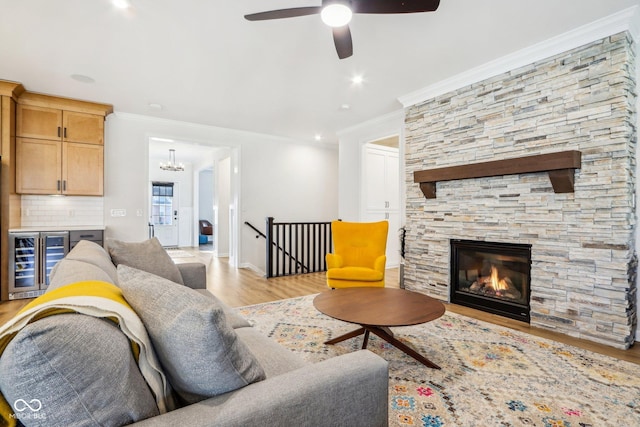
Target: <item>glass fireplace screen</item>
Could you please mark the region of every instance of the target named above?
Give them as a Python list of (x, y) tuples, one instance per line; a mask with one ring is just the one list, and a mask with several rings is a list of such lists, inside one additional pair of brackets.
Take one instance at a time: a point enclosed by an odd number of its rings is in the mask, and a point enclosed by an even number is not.
[(511, 316), (507, 313), (517, 314), (519, 318), (528, 320), (529, 312), (531, 249), (531, 245), (461, 240), (451, 240), (451, 302), (472, 306), (487, 311)]

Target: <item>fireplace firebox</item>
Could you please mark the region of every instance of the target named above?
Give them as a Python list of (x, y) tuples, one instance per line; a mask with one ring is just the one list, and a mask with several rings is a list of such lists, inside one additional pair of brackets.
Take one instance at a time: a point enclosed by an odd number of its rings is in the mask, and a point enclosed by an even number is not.
[(530, 322), (530, 289), (531, 245), (465, 240), (450, 240), (451, 246), (451, 273), (450, 302), (462, 305), (526, 322)]

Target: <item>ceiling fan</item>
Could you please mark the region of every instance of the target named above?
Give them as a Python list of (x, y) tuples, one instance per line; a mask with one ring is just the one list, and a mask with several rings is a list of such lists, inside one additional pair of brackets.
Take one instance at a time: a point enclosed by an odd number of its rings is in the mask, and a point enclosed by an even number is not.
[(332, 27), (334, 42), (339, 59), (343, 59), (349, 57), (353, 54), (353, 50), (351, 33), (348, 25), (353, 13), (376, 14), (391, 14), (429, 12), (434, 11), (438, 8), (440, 0), (407, 0), (403, 1), (383, 0), (322, 0), (322, 6), (301, 7), (275, 10), (245, 15), (246, 20), (257, 21), (287, 18), (317, 14), (321, 15), (323, 22)]

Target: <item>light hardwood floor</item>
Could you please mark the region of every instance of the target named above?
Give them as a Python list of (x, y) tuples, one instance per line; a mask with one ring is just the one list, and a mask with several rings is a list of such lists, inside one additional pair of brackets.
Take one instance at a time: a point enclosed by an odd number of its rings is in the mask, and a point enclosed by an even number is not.
[[(194, 256), (175, 259), (176, 263), (200, 261), (207, 265), (207, 276), (208, 289), (224, 302), (233, 307), (250, 305), (318, 293), (327, 290), (324, 272), (295, 276), (267, 279), (249, 270), (230, 268), (226, 258), (214, 258), (210, 252), (202, 252), (195, 249), (184, 249)], [(452, 304), (445, 304), (448, 311), (460, 314), (545, 338), (561, 342), (637, 364), (640, 364), (640, 343), (628, 350), (620, 350), (607, 346), (553, 332), (532, 327), (528, 324), (477, 310)], [(30, 300), (21, 300), (0, 303), (0, 325), (7, 321)], [(386, 275), (386, 287), (399, 287), (398, 269), (389, 269)]]

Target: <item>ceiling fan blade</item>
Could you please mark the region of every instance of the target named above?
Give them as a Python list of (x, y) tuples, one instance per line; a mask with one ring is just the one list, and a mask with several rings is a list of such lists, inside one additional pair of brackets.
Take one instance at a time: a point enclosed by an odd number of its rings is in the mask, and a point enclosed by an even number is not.
[(334, 42), (339, 59), (343, 59), (352, 56), (353, 52), (352, 39), (349, 27), (350, 26), (346, 25), (342, 27), (336, 27), (332, 29)]
[(318, 6), (312, 7), (304, 7), (294, 8), (275, 10), (251, 14), (245, 15), (245, 19), (252, 21), (256, 21), (278, 19), (318, 14), (322, 11), (322, 7)]
[(440, 0), (409, 0), (399, 1), (377, 0), (351, 0), (351, 6), (353, 13), (378, 14), (414, 13), (421, 12), (431, 12), (436, 10), (439, 6)]

